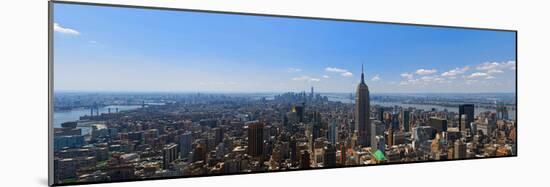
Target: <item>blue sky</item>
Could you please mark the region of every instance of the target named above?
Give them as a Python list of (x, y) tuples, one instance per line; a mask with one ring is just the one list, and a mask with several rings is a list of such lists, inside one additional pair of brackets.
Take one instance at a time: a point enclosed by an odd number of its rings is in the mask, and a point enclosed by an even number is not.
[(365, 76), (370, 92), (515, 92), (515, 33), (494, 31), (336, 21), (205, 13), (60, 4), (55, 4), (54, 23), (54, 83), (56, 91), (68, 90), (75, 91), (97, 91), (244, 92), (297, 91), (308, 90), (312, 85), (320, 92), (353, 92), (360, 79), (361, 63), (365, 68)]

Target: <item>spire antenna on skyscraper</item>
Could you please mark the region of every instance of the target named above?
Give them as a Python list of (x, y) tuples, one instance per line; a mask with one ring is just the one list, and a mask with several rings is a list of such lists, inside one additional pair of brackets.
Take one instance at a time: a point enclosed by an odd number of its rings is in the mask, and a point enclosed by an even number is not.
[(363, 64), (362, 62), (362, 66), (361, 77), (361, 83), (364, 83), (364, 71)]

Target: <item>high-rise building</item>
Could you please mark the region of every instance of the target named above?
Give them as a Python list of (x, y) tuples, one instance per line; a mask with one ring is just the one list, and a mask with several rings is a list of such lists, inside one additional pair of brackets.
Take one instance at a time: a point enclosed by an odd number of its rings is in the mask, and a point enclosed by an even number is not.
[(314, 97), (314, 88), (312, 85), (311, 89), (311, 93), (310, 98), (313, 99)]
[(390, 147), (394, 145), (393, 136), (394, 136), (393, 129), (390, 127), (392, 126), (390, 126), (387, 133), (387, 145)]
[(189, 154), (192, 150), (192, 142), (193, 140), (192, 133), (190, 131), (183, 133), (180, 137), (179, 141), (180, 145), (180, 157), (181, 159), (188, 158)]
[(454, 154), (453, 159), (462, 159), (466, 158), (466, 144), (462, 141), (464, 140), (456, 140), (454, 144)]
[(369, 129), (370, 139), (371, 137), (370, 143), (371, 141), (371, 147), (375, 147), (376, 146), (374, 142), (376, 141), (376, 137), (379, 136), (383, 136), (385, 131), (385, 126), (382, 122), (377, 120), (373, 120), (371, 125), (371, 129)]
[(252, 156), (261, 156), (263, 152), (263, 131), (264, 127), (263, 123), (261, 123), (257, 121), (253, 121), (251, 122), (247, 122), (246, 124), (248, 127), (248, 154)]
[(167, 169), (169, 167), (170, 163), (177, 159), (178, 155), (177, 150), (177, 145), (175, 144), (167, 144), (163, 149), (163, 169)]
[(357, 133), (358, 144), (366, 147), (370, 146), (370, 142), (371, 140), (370, 135), (367, 131), (371, 130), (370, 117), (370, 102), (368, 86), (365, 84), (364, 77), (363, 67), (362, 65), (361, 81), (357, 87), (356, 93), (355, 112), (355, 129)]
[(298, 122), (304, 122), (305, 105), (306, 104), (302, 104), (300, 107), (300, 105), (294, 106), (293, 105), (292, 112), (295, 113), (298, 118)]
[[(461, 104), (463, 105), (459, 105), (459, 125), (460, 131), (465, 131), (467, 127), (468, 129), (470, 124), (470, 123), (474, 121), (474, 105), (472, 104)], [(462, 115), (465, 115), (466, 119), (463, 119), (464, 116)]]
[(428, 125), (433, 128), (436, 129), (437, 132), (443, 132), (447, 131), (448, 123), (447, 125), (447, 120), (442, 118), (436, 117), (430, 117), (429, 120)]
[(317, 138), (321, 137), (321, 129), (322, 127), (321, 116), (320, 112), (313, 112), (312, 121), (312, 139), (314, 142)]
[(304, 169), (305, 168), (310, 168), (310, 155), (308, 151), (306, 150), (302, 150), (300, 156), (300, 168)]
[(338, 126), (336, 120), (334, 120), (330, 123), (328, 131), (328, 138), (330, 143), (334, 145), (338, 142)]
[(326, 145), (323, 150), (324, 151), (323, 160), (323, 166), (326, 167), (335, 167), (336, 165), (336, 149), (333, 144), (330, 144), (330, 143)]
[(508, 110), (506, 106), (502, 104), (498, 104), (497, 107), (497, 119), (500, 120), (508, 120), (509, 118)]
[(372, 146), (373, 150), (379, 150), (383, 152), (385, 151), (386, 143), (385, 139), (383, 135), (377, 135), (376, 137), (375, 135), (372, 141)]
[(222, 128), (218, 127), (214, 128), (213, 127), (214, 137), (215, 145), (217, 145), (223, 141), (224, 137), (224, 133)]
[(293, 136), (292, 136), (289, 143), (290, 153), (290, 158), (293, 166), (297, 164), (299, 161), (299, 156), (297, 144), (296, 138)]
[(410, 130), (410, 111), (408, 110), (404, 110), (402, 111), (401, 120), (404, 133), (405, 132), (409, 132)]
[(192, 153), (192, 157), (193, 157), (192, 161), (194, 162), (201, 161), (206, 162), (206, 155), (205, 151), (206, 151), (204, 146), (202, 145), (204, 144), (199, 143), (194, 149)]

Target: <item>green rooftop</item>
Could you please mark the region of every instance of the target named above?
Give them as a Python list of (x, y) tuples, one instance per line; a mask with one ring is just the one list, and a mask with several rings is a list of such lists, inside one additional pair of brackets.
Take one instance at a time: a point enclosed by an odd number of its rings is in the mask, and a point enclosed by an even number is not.
[(387, 160), (386, 157), (385, 157), (383, 152), (379, 150), (377, 150), (374, 154), (374, 158), (375, 156), (376, 160), (381, 161)]

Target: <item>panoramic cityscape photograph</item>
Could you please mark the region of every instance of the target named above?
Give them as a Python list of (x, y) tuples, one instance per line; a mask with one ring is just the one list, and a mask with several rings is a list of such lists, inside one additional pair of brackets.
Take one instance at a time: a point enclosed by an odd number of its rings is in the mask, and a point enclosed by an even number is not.
[(207, 12), (100, 6), (58, 3), (53, 5), (52, 30), (53, 42), (51, 127), (53, 138), (53, 179), (55, 184), (75, 184), (266, 172), (439, 161), (517, 156), (516, 32), (509, 31), (416, 25)]

